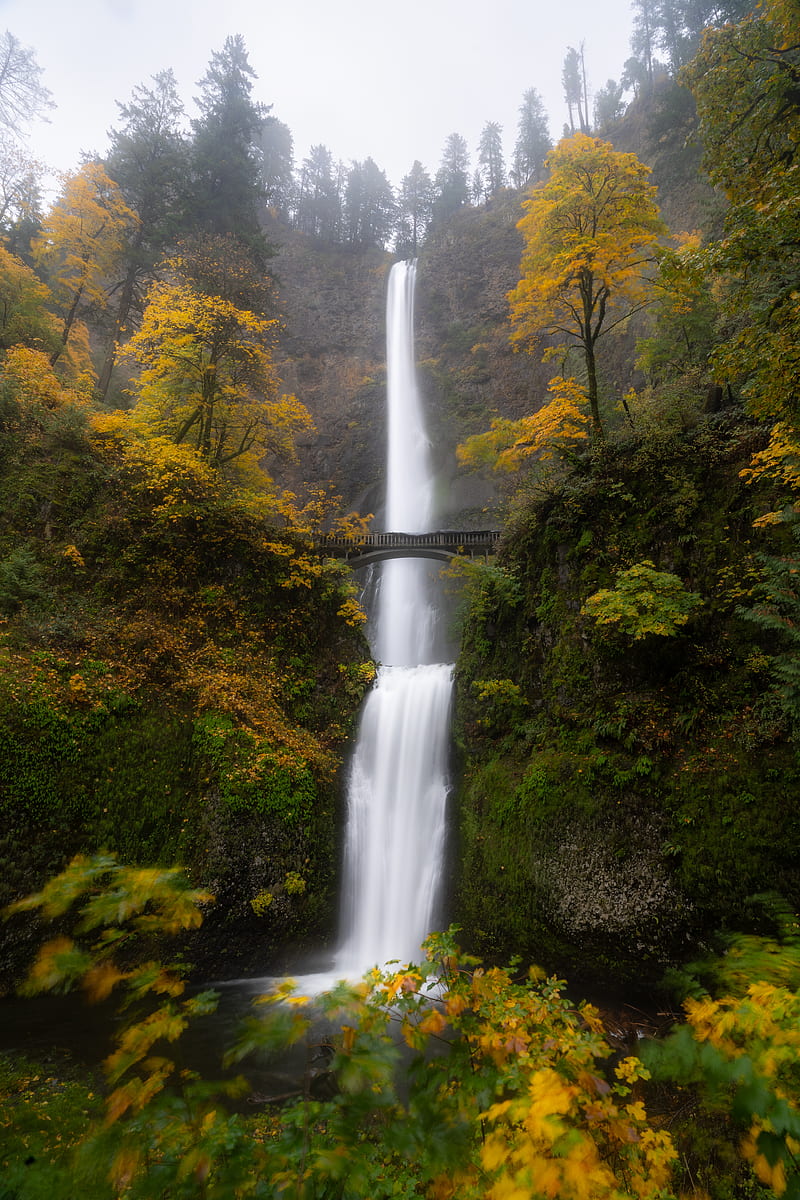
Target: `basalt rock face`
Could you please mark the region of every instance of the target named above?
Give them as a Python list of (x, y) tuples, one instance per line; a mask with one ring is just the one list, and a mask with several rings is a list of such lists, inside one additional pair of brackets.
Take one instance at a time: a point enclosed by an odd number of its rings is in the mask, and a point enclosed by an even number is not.
[(283, 325), (277, 366), (286, 390), (295, 393), (312, 414), (317, 430), (298, 441), (299, 461), (289, 482), (299, 487), (301, 480), (318, 487), (332, 483), (348, 511), (376, 512), (382, 503), (385, 451), (385, 298), (390, 256), (382, 251), (352, 252), (285, 229), (273, 235), (280, 247), (273, 262)]
[[(485, 428), (494, 413), (517, 417), (536, 406), (551, 372), (531, 356), (514, 354), (510, 345), (506, 294), (517, 280), (522, 240), (515, 226), (521, 212), (519, 194), (508, 191), (486, 208), (464, 210), (431, 235), (418, 257), (416, 308), (418, 378), (426, 408), (437, 479), (437, 507), (443, 526), (487, 524), (486, 508), (495, 505), (495, 485), (460, 470), (454, 453), (459, 442)], [(385, 465), (385, 302), (391, 256), (378, 251), (350, 251), (283, 229), (270, 235), (280, 248), (273, 262), (283, 324), (278, 366), (286, 391), (294, 391), (313, 415), (317, 432), (300, 440), (295, 478), (317, 486), (331, 482), (347, 509), (373, 513), (381, 524)]]

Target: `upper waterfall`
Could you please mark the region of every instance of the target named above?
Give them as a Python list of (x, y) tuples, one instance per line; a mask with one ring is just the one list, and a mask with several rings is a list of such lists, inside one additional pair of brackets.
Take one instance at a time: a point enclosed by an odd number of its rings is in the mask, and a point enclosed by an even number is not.
[[(430, 449), (416, 377), (414, 350), (414, 301), (416, 266), (414, 262), (396, 263), (390, 275), (387, 299), (387, 407), (388, 411), (386, 525), (389, 530), (419, 533), (431, 528), (433, 513), (433, 484)], [(423, 560), (385, 563), (381, 573), (378, 596), (375, 646), (376, 658), (385, 665), (410, 666), (434, 661), (436, 612), (430, 588), (429, 569)]]
[(388, 287), (386, 326), (388, 435), (387, 452), (386, 526), (388, 530), (400, 530), (404, 532), (423, 532), (431, 528), (433, 487), (430, 459), (430, 450), (417, 383), (414, 353), (414, 302), (416, 271), (415, 261), (395, 264), (391, 272)]

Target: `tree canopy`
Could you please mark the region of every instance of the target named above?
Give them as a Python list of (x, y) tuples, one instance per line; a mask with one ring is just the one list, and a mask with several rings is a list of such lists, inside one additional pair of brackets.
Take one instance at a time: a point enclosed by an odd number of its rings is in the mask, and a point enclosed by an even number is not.
[(19, 135), (32, 120), (44, 117), (46, 112), (54, 106), (49, 90), (42, 85), (40, 78), (42, 72), (36, 61), (33, 50), (23, 47), (15, 36), (7, 30), (0, 36), (0, 126), (7, 134)]
[(47, 277), (62, 324), (60, 344), (52, 355), (53, 363), (68, 345), (76, 324), (89, 308), (102, 309), (108, 304), (109, 284), (114, 282), (128, 241), (138, 224), (138, 217), (125, 203), (118, 187), (99, 163), (87, 163), (79, 170), (66, 177), (61, 193), (43, 222), (42, 229), (33, 244), (35, 262)]
[(581, 134), (562, 140), (546, 159), (550, 177), (524, 202), (524, 215), (519, 224), (524, 240), (520, 281), (509, 296), (515, 343), (529, 350), (549, 334), (557, 340), (547, 356), (577, 346), (582, 354), (594, 433), (603, 434), (599, 407), (596, 347), (598, 340), (651, 298), (651, 269), (655, 261), (660, 237), (666, 232), (656, 203), (654, 186), (649, 182), (649, 170), (635, 155), (615, 151), (610, 143)]
[(141, 326), (128, 344), (127, 352), (140, 366), (135, 423), (145, 430), (195, 448), (210, 465), (222, 470), (235, 461), (239, 472), (250, 469), (251, 477), (265, 454), (292, 455), (296, 431), (312, 426), (307, 410), (293, 397), (281, 394), (272, 356), (276, 322), (262, 318), (224, 296), (203, 291), (173, 269), (173, 281), (158, 281), (151, 287)]
[(246, 243), (264, 259), (267, 251), (259, 223), (259, 208), (265, 194), (261, 170), (261, 142), (267, 109), (251, 97), (255, 73), (249, 61), (243, 37), (236, 35), (226, 39), (222, 50), (213, 54), (206, 74), (200, 82), (200, 93), (196, 100), (202, 116), (192, 122), (194, 132), (191, 155), (192, 183), (190, 215), (196, 227), (220, 234), (232, 234)]
[(751, 411), (762, 418), (778, 418), (798, 424), (796, 399), (800, 386), (800, 301), (796, 284), (800, 265), (800, 50), (795, 7), (782, 0), (767, 0), (758, 13), (706, 33), (699, 54), (683, 74), (696, 99), (707, 169), (713, 182), (725, 190), (730, 202), (725, 214), (725, 237), (702, 254), (702, 269), (713, 271), (722, 282), (722, 297), (730, 335), (714, 357), (719, 377), (740, 381)]

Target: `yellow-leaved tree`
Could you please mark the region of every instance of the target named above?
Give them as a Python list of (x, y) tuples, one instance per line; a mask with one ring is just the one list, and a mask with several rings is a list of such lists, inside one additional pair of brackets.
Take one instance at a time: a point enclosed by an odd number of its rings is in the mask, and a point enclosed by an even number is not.
[(41, 231), (32, 244), (35, 263), (47, 279), (61, 324), (59, 343), (51, 353), (51, 364), (55, 364), (70, 342), (82, 315), (89, 309), (106, 308), (110, 288), (116, 283), (115, 273), (121, 260), (128, 236), (139, 219), (125, 203), (117, 186), (99, 163), (87, 163), (76, 172), (66, 175), (61, 193), (43, 222)]
[(292, 457), (296, 433), (313, 427), (309, 413), (294, 396), (283, 394), (272, 360), (277, 322), (263, 318), (227, 298), (204, 291), (173, 276), (171, 281), (158, 281), (151, 287), (141, 326), (128, 344), (125, 352), (139, 364), (138, 399), (132, 422), (144, 432), (168, 437), (178, 444), (193, 447), (209, 465), (221, 470), (234, 463), (238, 472), (256, 470), (266, 454)]
[(470, 467), (489, 467), (498, 471), (516, 471), (526, 458), (535, 455), (541, 459), (552, 458), (554, 454), (565, 456), (575, 444), (587, 438), (586, 390), (574, 379), (557, 376), (547, 385), (552, 398), (545, 405), (534, 413), (515, 420), (496, 418), (488, 431), (474, 435), (456, 448), (459, 462)]
[(585, 366), (587, 396), (594, 435), (602, 436), (603, 428), (599, 411), (596, 342), (652, 299), (652, 270), (657, 258), (660, 238), (666, 234), (655, 199), (656, 189), (649, 181), (650, 170), (633, 154), (615, 151), (610, 143), (580, 133), (561, 141), (547, 157), (548, 181), (534, 188), (524, 205), (525, 213), (518, 226), (524, 237), (520, 282), (509, 295), (514, 343), (531, 351), (546, 335), (558, 341), (546, 351), (545, 359), (564, 353), (569, 347), (579, 347)]
[(51, 354), (58, 345), (59, 333), (56, 320), (46, 308), (50, 295), (48, 288), (40, 282), (30, 267), (4, 247), (0, 245), (0, 350), (6, 350), (15, 345), (24, 345)]

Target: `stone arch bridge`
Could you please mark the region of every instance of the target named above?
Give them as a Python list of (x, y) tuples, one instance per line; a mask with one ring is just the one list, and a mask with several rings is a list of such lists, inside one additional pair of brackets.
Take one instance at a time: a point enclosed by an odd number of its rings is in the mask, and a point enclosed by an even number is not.
[(501, 531), (460, 531), (447, 530), (427, 533), (371, 533), (354, 537), (331, 535), (315, 539), (315, 547), (321, 555), (345, 559), (353, 568), (388, 559), (408, 557), (433, 559), (446, 562), (457, 556), (474, 557), (479, 554), (485, 558), (494, 553), (501, 538)]

